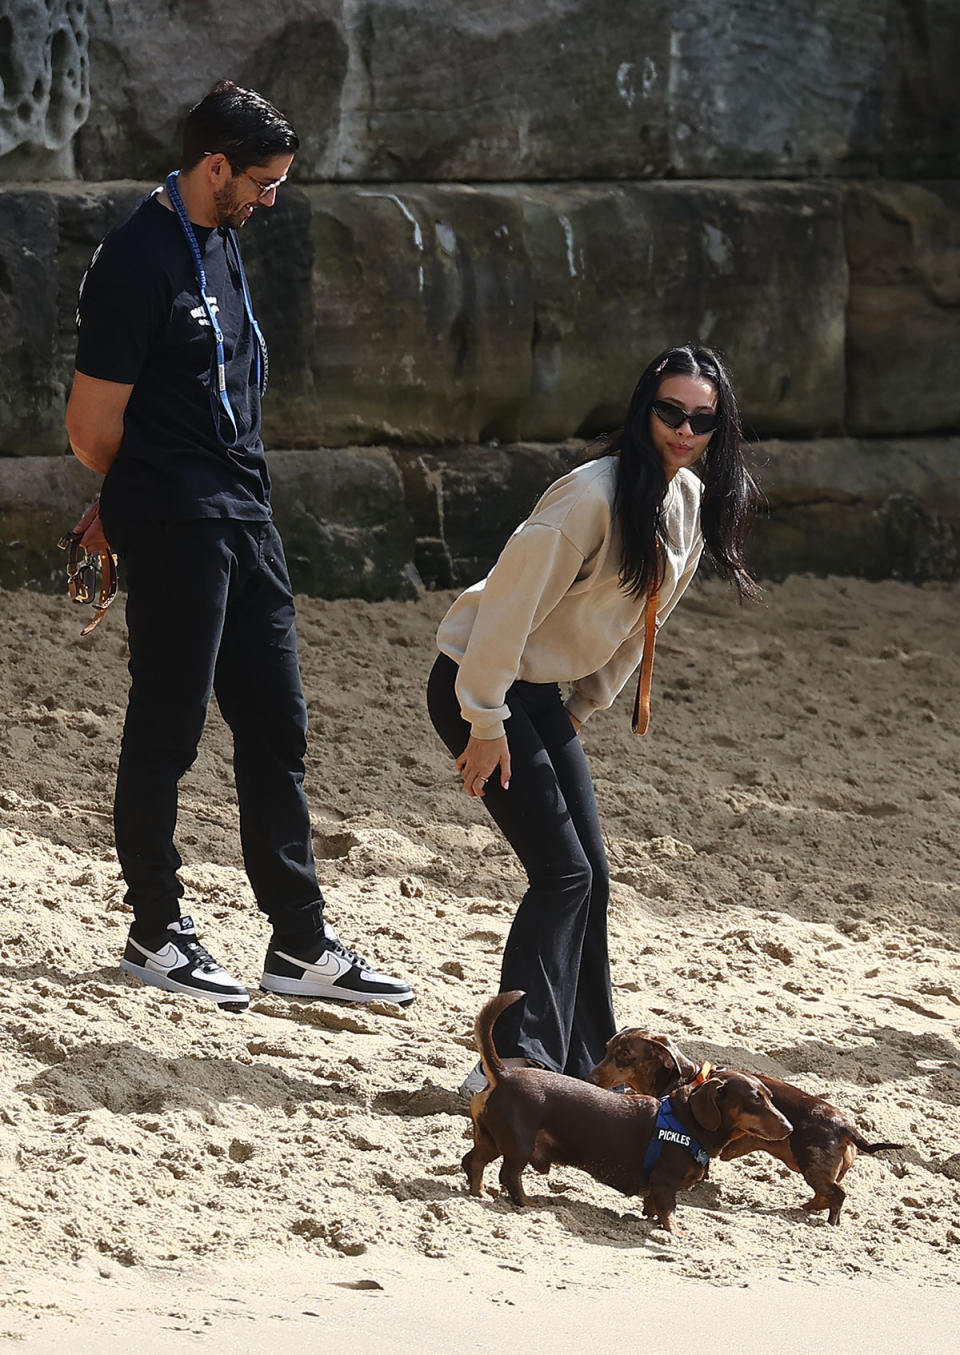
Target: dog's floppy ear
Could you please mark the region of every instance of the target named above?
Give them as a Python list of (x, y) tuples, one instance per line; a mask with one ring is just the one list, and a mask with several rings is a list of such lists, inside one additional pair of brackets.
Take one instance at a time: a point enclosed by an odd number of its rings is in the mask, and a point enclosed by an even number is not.
[(669, 1039), (638, 1030), (630, 1032), (629, 1037), (613, 1054), (618, 1067), (623, 1069), (627, 1080), (634, 1090), (643, 1094), (661, 1097), (677, 1086), (683, 1081), (678, 1064), (671, 1050)]
[(721, 1112), (718, 1102), (718, 1097), (724, 1086), (722, 1079), (710, 1077), (691, 1094), (688, 1105), (695, 1118), (706, 1130), (714, 1132), (721, 1127)]
[(655, 1048), (656, 1054), (664, 1068), (674, 1073), (679, 1081), (683, 1081), (683, 1076), (677, 1049), (670, 1037), (650, 1036), (649, 1041)]

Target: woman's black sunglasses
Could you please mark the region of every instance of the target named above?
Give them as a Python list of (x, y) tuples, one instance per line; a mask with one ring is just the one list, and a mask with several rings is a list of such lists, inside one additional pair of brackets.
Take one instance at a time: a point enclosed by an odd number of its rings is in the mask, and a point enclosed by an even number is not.
[(675, 405), (662, 401), (653, 401), (652, 406), (653, 411), (663, 424), (672, 429), (677, 429), (687, 420), (693, 435), (700, 436), (714, 432), (720, 423), (720, 414), (713, 412), (693, 413)]

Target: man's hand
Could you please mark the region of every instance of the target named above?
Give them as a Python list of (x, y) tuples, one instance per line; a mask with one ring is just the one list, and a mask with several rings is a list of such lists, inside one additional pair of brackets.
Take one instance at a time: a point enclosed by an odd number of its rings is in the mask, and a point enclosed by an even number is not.
[(110, 548), (105, 536), (99, 513), (99, 501), (95, 500), (85, 512), (73, 530), (82, 533), (80, 543), (88, 553), (109, 552)]
[(511, 770), (509, 749), (506, 735), (494, 739), (479, 739), (471, 736), (466, 748), (456, 761), (456, 767), (463, 779), (464, 789), (469, 796), (483, 798), (485, 785), (491, 774), (499, 767), (501, 785), (504, 790), (509, 788)]

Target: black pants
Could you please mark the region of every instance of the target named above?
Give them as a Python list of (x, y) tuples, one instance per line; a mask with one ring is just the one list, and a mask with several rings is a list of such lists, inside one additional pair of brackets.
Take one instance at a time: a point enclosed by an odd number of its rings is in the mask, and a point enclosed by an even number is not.
[(118, 542), (125, 566), (131, 685), (121, 748), (114, 813), (117, 850), (138, 935), (154, 935), (178, 917), (183, 888), (176, 873), (182, 862), (174, 844), (178, 781), (195, 760), (212, 692), (232, 733), (243, 861), (259, 907), (286, 936), (313, 935), (322, 925), (322, 897), (315, 874), (309, 814), (303, 790), (307, 719), (297, 657), (293, 600), (280, 537), (271, 523), (203, 519), (178, 523), (148, 524)]
[[(530, 1056), (554, 1070), (583, 1078), (602, 1057), (606, 1043), (615, 1032), (608, 957), (606, 920), (609, 877), (589, 766), (556, 685), (517, 682), (505, 694), (512, 717), (505, 723), (511, 759), (511, 785), (504, 791), (496, 771), (488, 781), (483, 802), (522, 862), (529, 882), (508, 937), (503, 955), (500, 990), (524, 989), (527, 997), (503, 1014), (496, 1025), (495, 1040), (501, 1056)], [(471, 728), (462, 718), (454, 688), (458, 667), (448, 656), (439, 655), (428, 682), (428, 707), (434, 726), (455, 758), (467, 745)]]

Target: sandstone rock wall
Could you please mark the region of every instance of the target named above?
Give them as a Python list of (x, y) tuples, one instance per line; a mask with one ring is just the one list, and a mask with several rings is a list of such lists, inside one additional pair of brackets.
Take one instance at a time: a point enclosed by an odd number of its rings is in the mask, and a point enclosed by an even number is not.
[(957, 170), (960, 34), (954, 0), (681, 0), (668, 7), (656, 0), (402, 0), (237, 0), (228, 7), (202, 0), (2, 0), (0, 46), (4, 51), (0, 154), (19, 157), (0, 170), (51, 178), (65, 171), (50, 152), (72, 153), (82, 178), (156, 177), (167, 170), (183, 111), (223, 73), (264, 90), (300, 127), (305, 141), (296, 171), (300, 180), (509, 180), (852, 176), (953, 177)]
[[(271, 458), (275, 510), (296, 590), (326, 597), (358, 596), (372, 600), (413, 597), (418, 589), (464, 586), (483, 576), (511, 533), (549, 483), (590, 453), (587, 443), (572, 442), (445, 448), (355, 448), (274, 451)], [(749, 459), (766, 498), (751, 540), (750, 560), (759, 577), (779, 578), (796, 571), (900, 578), (917, 583), (960, 577), (960, 437), (935, 439), (863, 440), (840, 438), (788, 443), (773, 440), (752, 446)], [(27, 585), (49, 591), (63, 589), (63, 558), (55, 542), (97, 490), (97, 479), (69, 457), (21, 457), (4, 465), (0, 501), (0, 588)]]
[[(547, 440), (591, 435), (616, 423), (642, 362), (670, 339), (696, 336), (722, 348), (734, 370), (747, 428), (753, 436), (908, 435), (960, 428), (960, 384), (944, 376), (960, 362), (960, 184), (715, 182), (587, 185), (329, 185), (289, 191), (274, 210), (254, 218), (244, 242), (257, 307), (271, 346), (273, 383), (265, 405), (265, 436), (271, 446), (308, 447), (356, 444)], [(149, 189), (147, 184), (0, 186), (0, 351), (6, 377), (0, 390), (0, 454), (60, 453), (65, 447), (62, 413), (74, 355), (76, 286), (99, 239)]]
[[(303, 137), (291, 186), (245, 230), (244, 251), (272, 358), (265, 433), (276, 473), (278, 516), (286, 519), (301, 588), (334, 594), (405, 595), (415, 564), (431, 584), (475, 577), (542, 487), (542, 474), (568, 463), (567, 439), (589, 436), (617, 422), (641, 364), (663, 344), (694, 336), (722, 348), (732, 365), (750, 436), (762, 438), (785, 475), (805, 477), (805, 497), (779, 499), (756, 544), (763, 570), (807, 568), (953, 575), (956, 497), (943, 486), (957, 472), (960, 352), (960, 21), (955, 0), (684, 0), (668, 8), (647, 0), (291, 0), (219, 6), (204, 0), (0, 0), (0, 509), (12, 541), (25, 541), (16, 505), (27, 461), (64, 452), (63, 409), (72, 368), (76, 285), (98, 240), (174, 162), (182, 113), (221, 74), (260, 88), (290, 115)], [(910, 473), (905, 499), (849, 494), (835, 483), (833, 458), (846, 459), (856, 475)], [(40, 580), (59, 569), (7, 544), (4, 578)], [(423, 472), (427, 454), (444, 456), (443, 534), (422, 515), (439, 471)], [(67, 460), (50, 465), (72, 487)]]

